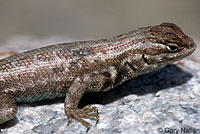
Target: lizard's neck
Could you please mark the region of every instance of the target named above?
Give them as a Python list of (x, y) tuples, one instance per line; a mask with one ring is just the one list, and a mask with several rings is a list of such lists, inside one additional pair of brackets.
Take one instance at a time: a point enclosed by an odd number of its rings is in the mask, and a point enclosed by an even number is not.
[[(93, 49), (93, 56), (92, 54), (90, 58), (86, 58), (89, 60), (92, 61), (100, 61), (95, 63), (102, 64), (105, 68), (107, 65), (107, 70), (114, 78), (116, 81), (114, 85), (118, 85), (123, 82), (147, 71), (150, 69), (150, 65), (144, 60), (144, 52), (145, 46), (147, 47), (151, 43), (146, 41), (145, 37), (139, 34), (137, 34), (137, 36), (132, 35), (129, 33), (130, 34), (126, 34), (115, 37), (110, 39), (104, 40), (103, 39), (101, 43), (92, 47)], [(117, 75), (113, 76), (113, 74)]]
[(99, 44), (98, 44), (96, 49), (94, 49), (95, 53), (93, 56), (100, 59), (100, 61), (103, 61), (104, 66), (108, 65), (108, 67), (112, 65), (115, 69), (114, 73), (115, 72), (117, 72), (116, 76), (118, 80), (118, 81), (117, 85), (127, 80), (142, 74), (159, 68), (165, 65), (165, 63), (150, 63), (146, 57), (149, 56), (144, 52), (147, 50), (152, 46), (153, 42), (151, 42), (146, 38), (144, 34), (141, 34), (132, 32), (134, 34), (127, 34), (121, 35), (107, 40), (103, 40), (106, 42)]
[(131, 56), (135, 56), (135, 54), (138, 54), (138, 51), (141, 51), (141, 47), (143, 47), (142, 42), (145, 42), (145, 38), (141, 35), (143, 34), (135, 34), (137, 33), (133, 31), (132, 34), (130, 34), (131, 32), (120, 35), (109, 39), (106, 39), (98, 40), (98, 43), (93, 45), (92, 46), (93, 52), (93, 56), (96, 56), (102, 59), (102, 60), (106, 60), (107, 59), (112, 60), (112, 59), (116, 61), (120, 58), (120, 63), (122, 60), (126, 60), (126, 59)]

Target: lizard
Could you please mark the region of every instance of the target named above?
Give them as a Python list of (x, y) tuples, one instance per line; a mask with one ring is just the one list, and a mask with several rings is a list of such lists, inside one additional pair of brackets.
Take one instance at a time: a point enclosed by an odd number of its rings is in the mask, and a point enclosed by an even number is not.
[(97, 107), (86, 106), (82, 108), (78, 108), (78, 104), (85, 92), (97, 92), (110, 90), (128, 80), (138, 76), (139, 75), (153, 71), (183, 58), (194, 52), (196, 45), (194, 41), (188, 36), (175, 24), (166, 22), (159, 25), (143, 27), (136, 30), (119, 35), (111, 38), (94, 40), (71, 42), (52, 45), (32, 50), (14, 55), (0, 60), (0, 125), (15, 117), (17, 112), (17, 108), (16, 103), (21, 102), (31, 102), (60, 97), (65, 97), (64, 104), (64, 111), (68, 119), (68, 124), (71, 123), (73, 118), (78, 121), (89, 130), (91, 125), (83, 119), (87, 118), (98, 122), (99, 116)]

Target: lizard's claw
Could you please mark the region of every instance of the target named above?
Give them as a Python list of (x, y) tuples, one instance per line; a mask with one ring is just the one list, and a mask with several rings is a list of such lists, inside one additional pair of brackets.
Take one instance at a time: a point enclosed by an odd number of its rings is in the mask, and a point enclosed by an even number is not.
[(66, 115), (68, 119), (67, 127), (70, 123), (71, 125), (72, 119), (72, 118), (71, 114), (68, 113), (70, 112), (66, 112)]
[(70, 119), (67, 124), (68, 127), (71, 123)]
[(66, 115), (69, 121), (68, 120), (68, 124), (71, 123), (72, 119), (72, 117), (76, 119), (78, 121), (82, 123), (82, 125), (84, 125), (87, 129), (86, 133), (88, 130), (89, 132), (90, 126), (90, 124), (86, 121), (81, 118), (84, 118), (94, 120), (96, 121), (96, 125), (98, 123), (99, 119), (98, 111), (97, 107), (91, 107), (87, 106), (82, 109), (77, 109), (79, 108), (73, 109), (69, 109), (65, 110)]

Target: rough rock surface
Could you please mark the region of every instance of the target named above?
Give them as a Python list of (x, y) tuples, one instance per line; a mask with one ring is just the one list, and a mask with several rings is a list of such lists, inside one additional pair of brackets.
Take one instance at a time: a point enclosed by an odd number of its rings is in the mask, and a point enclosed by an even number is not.
[[(159, 70), (146, 74), (140, 76), (127, 82), (120, 86), (110, 91), (101, 93), (86, 93), (81, 102), (80, 107), (89, 105), (98, 107), (100, 118), (99, 123), (95, 127), (95, 122), (88, 120), (92, 126), (88, 133), (89, 134), (114, 134), (118, 133), (129, 134), (144, 134), (175, 133), (179, 134), (186, 133), (188, 134), (193, 133), (200, 133), (200, 59), (198, 58), (199, 54), (194, 55), (196, 56), (191, 56), (175, 64), (169, 65)], [(32, 103), (24, 103), (18, 104), (18, 112), (16, 118), (1, 125), (2, 129), (1, 134), (78, 134), (84, 134), (87, 129), (75, 120), (68, 126), (67, 125), (68, 121), (64, 113), (64, 106), (63, 104), (64, 98), (53, 100), (48, 100)], [(31, 48), (23, 48), (23, 45), (30, 42), (22, 39), (18, 42), (18, 46), (11, 47), (17, 41), (0, 43), (0, 49), (10, 51), (30, 49)], [(35, 48), (40, 47), (41, 43), (35, 43)], [(49, 45), (51, 41), (46, 40)], [(196, 41), (197, 45), (200, 42)], [(38, 40), (34, 42), (39, 42)], [(21, 48), (17, 49), (17, 47)]]

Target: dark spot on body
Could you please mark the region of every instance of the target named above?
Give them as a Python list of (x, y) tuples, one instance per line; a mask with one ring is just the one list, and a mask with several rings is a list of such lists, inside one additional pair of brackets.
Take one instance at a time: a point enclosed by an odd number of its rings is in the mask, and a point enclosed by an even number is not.
[(131, 63), (127, 62), (124, 64), (126, 65), (134, 71), (136, 71), (136, 69)]
[(151, 65), (150, 61), (145, 57), (145, 53), (144, 55), (143, 53), (142, 58), (146, 64)]
[(70, 57), (73, 59), (80, 59), (91, 54), (90, 50), (86, 49), (85, 50), (83, 49), (78, 49), (76, 50), (72, 50), (71, 54), (72, 52), (72, 55)]
[(74, 68), (77, 66), (77, 63), (72, 61), (73, 62), (69, 62), (69, 63), (73, 69)]
[(52, 69), (53, 73), (65, 72), (64, 71), (66, 70), (62, 67), (55, 67), (53, 68)]
[(103, 75), (107, 77), (111, 77), (111, 74), (108, 72), (103, 72)]

